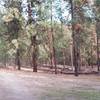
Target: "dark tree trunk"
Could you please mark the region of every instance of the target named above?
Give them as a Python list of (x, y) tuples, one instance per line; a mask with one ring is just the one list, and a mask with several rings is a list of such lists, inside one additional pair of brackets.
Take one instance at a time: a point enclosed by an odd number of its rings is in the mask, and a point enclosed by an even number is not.
[(75, 69), (74, 68), (75, 76), (78, 76), (80, 74), (78, 73), (79, 67), (79, 51), (78, 53), (79, 49), (77, 39), (78, 39), (76, 35), (78, 35), (75, 33), (77, 33), (74, 27), (75, 25), (76, 24), (72, 22), (75, 20), (76, 20), (76, 18), (74, 12), (74, 4), (73, 0), (70, 0), (71, 7), (71, 11), (72, 23), (72, 31), (73, 45), (73, 65)]
[(37, 72), (37, 45), (36, 40), (36, 36), (37, 35), (31, 37), (32, 52), (32, 60), (33, 72)]
[(16, 54), (16, 63), (18, 67), (18, 70), (21, 70), (21, 66), (20, 59), (20, 51), (18, 47)]
[(4, 61), (4, 65), (5, 69), (7, 66), (7, 62), (8, 58), (6, 50), (5, 49)]
[(90, 57), (91, 55), (90, 64), (90, 65), (93, 70), (93, 58), (92, 60), (93, 56), (93, 43), (91, 39), (91, 48)]
[(98, 38), (97, 40), (97, 60), (98, 72), (100, 72), (100, 52), (99, 48), (100, 44)]
[[(37, 46), (36, 39), (36, 35), (32, 36), (31, 35), (31, 39), (32, 53), (32, 62), (33, 72), (37, 72)], [(31, 3), (29, 3), (28, 6), (28, 18), (29, 16), (28, 24), (31, 24), (34, 20), (32, 17), (32, 12)]]
[(75, 42), (73, 37), (73, 64), (75, 68), (74, 70), (75, 74), (75, 76), (78, 76), (78, 71), (79, 67), (78, 58), (79, 57), (78, 48), (76, 44), (76, 40)]
[(65, 70), (66, 61), (66, 58), (65, 47), (62, 52), (63, 54), (63, 66)]
[(98, 22), (97, 20), (96, 27), (97, 39), (97, 62), (98, 72), (100, 72), (100, 19)]

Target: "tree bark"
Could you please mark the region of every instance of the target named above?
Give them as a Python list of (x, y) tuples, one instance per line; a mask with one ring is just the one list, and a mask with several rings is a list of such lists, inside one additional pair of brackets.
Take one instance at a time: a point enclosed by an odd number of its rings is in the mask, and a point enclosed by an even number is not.
[(97, 62), (98, 72), (100, 72), (100, 21), (97, 21), (96, 23), (96, 27), (97, 39)]
[(36, 40), (36, 36), (37, 35), (31, 37), (32, 52), (32, 60), (33, 72), (37, 72), (37, 45)]
[(52, 9), (53, 9), (52, 6), (52, 0), (51, 1), (51, 30), (50, 39), (50, 43), (51, 47), (50, 45), (51, 49), (51, 51), (50, 49), (51, 53), (52, 65), (54, 66), (55, 70), (55, 74), (57, 74), (57, 69), (56, 60), (55, 49), (54, 45), (54, 41), (53, 28), (53, 22), (52, 24), (53, 20)]
[(76, 43), (79, 43), (75, 40), (79, 39), (75, 37), (77, 37), (76, 34), (77, 33), (74, 27), (75, 25), (73, 24), (76, 24), (72, 22), (77, 19), (76, 18), (76, 17), (74, 13), (74, 4), (73, 0), (70, 0), (71, 7), (71, 11), (72, 23), (72, 31), (73, 45), (73, 65), (75, 69), (74, 70), (75, 76), (78, 76), (79, 75), (78, 71), (79, 67), (79, 60), (78, 62), (79, 54), (78, 52), (79, 50), (78, 44)]
[(21, 66), (20, 59), (20, 51), (18, 47), (16, 54), (16, 61), (18, 68), (18, 70), (21, 70)]

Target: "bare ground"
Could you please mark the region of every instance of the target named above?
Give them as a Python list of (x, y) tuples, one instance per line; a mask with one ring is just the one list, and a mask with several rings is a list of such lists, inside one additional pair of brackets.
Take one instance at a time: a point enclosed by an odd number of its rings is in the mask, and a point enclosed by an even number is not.
[(0, 100), (100, 100), (100, 75), (80, 75), (79, 77), (75, 77), (72, 75), (59, 75), (49, 74), (39, 73), (35, 73), (24, 71), (13, 71), (0, 69)]

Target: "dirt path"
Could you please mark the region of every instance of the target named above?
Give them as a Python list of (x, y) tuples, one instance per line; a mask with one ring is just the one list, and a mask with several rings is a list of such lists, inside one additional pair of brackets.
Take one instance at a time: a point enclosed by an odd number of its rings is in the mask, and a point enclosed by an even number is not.
[(20, 72), (1, 70), (0, 71), (0, 100), (100, 100), (100, 76), (81, 76), (77, 77), (77, 78), (73, 76), (61, 75), (55, 75), (39, 73), (25, 72), (22, 71)]

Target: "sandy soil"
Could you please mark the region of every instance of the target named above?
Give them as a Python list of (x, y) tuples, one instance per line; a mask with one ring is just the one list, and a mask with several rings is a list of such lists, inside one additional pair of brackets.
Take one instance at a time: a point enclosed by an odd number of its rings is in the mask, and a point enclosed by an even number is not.
[(74, 77), (73, 75), (56, 75), (52, 74), (36, 73), (29, 72), (23, 71), (14, 71), (4, 70), (0, 69), (0, 100), (100, 100), (100, 76), (98, 75), (88, 75), (86, 76), (82, 75), (78, 77)]

